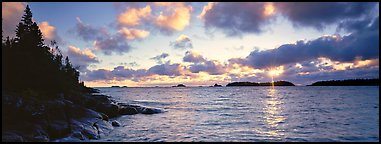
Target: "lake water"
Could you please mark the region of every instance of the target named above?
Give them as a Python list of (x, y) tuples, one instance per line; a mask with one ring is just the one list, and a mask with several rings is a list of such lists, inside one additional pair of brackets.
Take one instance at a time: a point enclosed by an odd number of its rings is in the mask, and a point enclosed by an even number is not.
[(166, 88), (99, 88), (103, 94), (112, 96), (115, 101), (162, 109), (164, 113), (149, 115), (140, 114), (134, 115), (126, 115), (116, 118), (123, 126), (117, 127), (106, 137), (101, 138), (100, 141), (204, 141), (208, 142), (219, 141), (333, 141), (379, 141), (379, 86), (333, 87), (314, 87), (298, 86), (296, 87), (206, 87)]

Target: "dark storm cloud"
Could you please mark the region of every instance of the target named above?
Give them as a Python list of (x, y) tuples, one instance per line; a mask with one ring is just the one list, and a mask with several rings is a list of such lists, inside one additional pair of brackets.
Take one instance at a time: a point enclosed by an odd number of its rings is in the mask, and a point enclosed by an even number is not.
[(206, 12), (203, 17), (206, 28), (216, 28), (220, 29), (229, 36), (239, 36), (243, 33), (260, 33), (263, 31), (262, 27), (269, 21), (268, 17), (263, 14), (265, 7), (265, 3), (259, 2), (235, 3), (229, 2), (224, 3), (217, 3), (213, 5), (212, 9)]
[(281, 14), (287, 18), (296, 26), (302, 26), (313, 27), (320, 30), (326, 26), (331, 24), (338, 23), (343, 20), (354, 20), (366, 16), (372, 12), (377, 5), (377, 3), (371, 2), (334, 2), (336, 3), (328, 2), (286, 2), (282, 3), (275, 3), (276, 10)]
[(379, 22), (377, 17), (370, 25), (366, 25), (358, 29), (350, 35), (342, 37), (337, 36), (336, 38), (331, 36), (324, 36), (314, 40), (308, 41), (297, 41), (296, 44), (286, 44), (279, 47), (275, 49), (260, 51), (256, 50), (252, 52), (244, 59), (234, 59), (228, 60), (233, 63), (238, 63), (251, 66), (255, 68), (264, 68), (299, 62), (320, 57), (325, 57), (335, 61), (348, 62), (358, 59), (364, 60), (365, 59), (371, 59), (379, 57)]

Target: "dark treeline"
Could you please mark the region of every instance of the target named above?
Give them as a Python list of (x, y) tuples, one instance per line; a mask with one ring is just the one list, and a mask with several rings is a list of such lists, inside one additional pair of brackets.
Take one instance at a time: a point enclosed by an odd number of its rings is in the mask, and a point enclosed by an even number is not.
[(309, 86), (374, 86), (379, 85), (379, 80), (378, 78), (376, 79), (357, 79), (339, 80), (321, 81), (316, 82), (310, 85), (306, 85)]
[(21, 21), (17, 26), (15, 38), (8, 38), (4, 39), (2, 35), (2, 91), (13, 91), (17, 92), (24, 91), (32, 91), (36, 92), (40, 95), (54, 95), (60, 93), (66, 94), (82, 92), (90, 90), (83, 85), (85, 84), (79, 82), (79, 72), (72, 65), (68, 57), (64, 58), (55, 41), (52, 41), (49, 46), (44, 43), (43, 36), (36, 22), (32, 22), (32, 13), (28, 5), (27, 7)]
[[(230, 83), (225, 86), (272, 86), (272, 83), (270, 82), (263, 83), (249, 82), (232, 82), (234, 83)], [(274, 86), (296, 86), (292, 83), (287, 81), (276, 81), (275, 83), (274, 81)]]

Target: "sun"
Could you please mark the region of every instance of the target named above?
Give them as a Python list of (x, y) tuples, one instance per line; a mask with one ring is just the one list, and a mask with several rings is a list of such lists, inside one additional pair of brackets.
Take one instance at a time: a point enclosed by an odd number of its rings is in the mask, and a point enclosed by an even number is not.
[(266, 3), (264, 8), (264, 12), (263, 12), (265, 16), (269, 16), (273, 14), (274, 14), (275, 10), (275, 9), (272, 3)]
[(269, 76), (273, 77), (281, 75), (284, 71), (284, 67), (283, 66), (279, 66), (279, 67), (269, 69), (269, 70), (268, 72)]

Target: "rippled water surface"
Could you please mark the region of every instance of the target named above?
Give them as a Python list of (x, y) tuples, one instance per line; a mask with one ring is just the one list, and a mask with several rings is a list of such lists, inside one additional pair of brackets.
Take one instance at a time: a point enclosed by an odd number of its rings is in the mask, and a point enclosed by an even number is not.
[(366, 87), (277, 87), (273, 89), (269, 87), (209, 87), (165, 88), (99, 88), (103, 94), (112, 96), (116, 101), (163, 109), (164, 113), (149, 115), (140, 114), (134, 115), (126, 115), (116, 118), (123, 126), (117, 127), (107, 136), (100, 141), (379, 141), (379, 86), (368, 86)]

